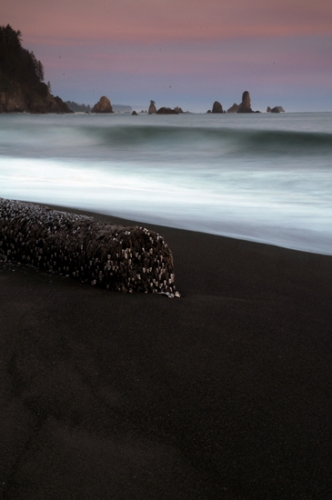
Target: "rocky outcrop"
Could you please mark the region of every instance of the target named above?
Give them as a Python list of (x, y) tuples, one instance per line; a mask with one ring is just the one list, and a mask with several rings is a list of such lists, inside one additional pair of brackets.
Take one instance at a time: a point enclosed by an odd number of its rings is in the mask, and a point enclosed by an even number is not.
[(22, 90), (23, 89), (19, 88), (15, 91), (9, 92), (1, 92), (0, 97), (0, 112), (21, 112), (28, 111), (28, 106)]
[(54, 98), (59, 108), (61, 114), (62, 113), (70, 113), (71, 111), (65, 102), (58, 96), (57, 96)]
[(157, 113), (157, 109), (155, 105), (155, 101), (151, 100), (150, 103), (149, 109), (148, 110), (148, 114), (155, 114)]
[(168, 107), (162, 107), (157, 110), (157, 114), (167, 115), (172, 114), (179, 114), (179, 110), (178, 112), (177, 108), (172, 109)]
[(253, 113), (253, 111), (251, 108), (251, 100), (250, 95), (248, 91), (244, 91), (242, 95), (242, 101), (237, 112), (240, 113)]
[(174, 111), (177, 111), (175, 112), (179, 114), (183, 113), (183, 112), (182, 108), (177, 106), (177, 107), (174, 108)]
[(19, 85), (15, 85), (11, 91), (7, 92), (0, 92), (0, 112), (10, 113), (11, 112), (47, 113), (70, 113), (72, 112), (60, 97), (50, 94), (46, 85), (43, 93), (40, 93), (34, 90), (27, 91), (26, 89), (23, 90)]
[(217, 101), (216, 100), (213, 104), (212, 111), (212, 113), (223, 113), (223, 109), (221, 103)]
[(237, 113), (240, 107), (238, 104), (234, 103), (231, 107), (227, 109), (227, 113)]
[(89, 217), (52, 210), (28, 203), (7, 200), (0, 198), (0, 258), (4, 261), (8, 260), (32, 266), (46, 272), (55, 273), (77, 279), (83, 282), (116, 291), (154, 293), (164, 294), (170, 297), (179, 296), (174, 283), (174, 270), (172, 253), (160, 235), (144, 228), (135, 226), (127, 227), (110, 225)]
[(138, 116), (137, 112), (134, 110), (133, 112), (132, 110), (132, 114), (131, 112), (132, 116)]
[(271, 109), (270, 107), (267, 107), (267, 112), (276, 113), (285, 112), (285, 111), (282, 106), (276, 106)]
[(98, 102), (93, 106), (92, 111), (94, 113), (113, 113), (113, 111), (112, 106), (110, 101), (106, 96), (102, 96)]

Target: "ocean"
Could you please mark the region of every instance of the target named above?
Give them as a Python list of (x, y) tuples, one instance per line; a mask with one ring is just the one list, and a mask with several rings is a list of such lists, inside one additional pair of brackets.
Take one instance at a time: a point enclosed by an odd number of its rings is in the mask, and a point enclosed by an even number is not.
[(135, 116), (128, 114), (99, 115), (89, 114), (55, 115), (0, 114), (0, 197), (4, 198), (60, 205), (113, 215), (142, 222), (193, 230), (272, 244), (288, 248), (332, 255), (332, 113), (264, 113), (260, 114), (186, 114), (162, 116), (142, 114)]

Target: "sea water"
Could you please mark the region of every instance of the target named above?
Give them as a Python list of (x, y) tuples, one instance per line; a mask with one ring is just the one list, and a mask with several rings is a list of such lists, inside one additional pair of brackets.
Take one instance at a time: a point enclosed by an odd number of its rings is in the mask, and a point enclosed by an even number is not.
[(138, 221), (194, 230), (272, 244), (290, 248), (332, 255), (332, 113), (190, 114), (160, 116), (143, 113), (136, 116), (125, 114), (100, 115), (90, 114), (50, 115), (0, 114), (0, 197), (61, 205), (109, 214)]

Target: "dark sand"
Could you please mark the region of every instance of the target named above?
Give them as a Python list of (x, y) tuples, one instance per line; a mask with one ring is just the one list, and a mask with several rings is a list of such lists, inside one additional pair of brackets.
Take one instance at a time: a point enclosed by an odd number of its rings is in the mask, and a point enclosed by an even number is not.
[[(177, 288), (183, 296), (180, 300), (147, 294), (124, 294), (93, 288), (70, 279), (40, 273), (32, 269), (0, 263), (1, 395), (0, 497), (4, 499), (71, 500), (285, 499), (332, 499), (332, 258), (237, 240), (144, 224), (163, 235), (174, 255)], [(120, 220), (101, 216), (105, 220)]]

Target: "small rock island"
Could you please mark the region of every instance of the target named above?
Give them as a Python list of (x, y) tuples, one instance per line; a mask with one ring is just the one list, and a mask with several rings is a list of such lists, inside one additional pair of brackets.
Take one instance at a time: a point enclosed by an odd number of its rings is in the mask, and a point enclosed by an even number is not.
[(106, 96), (102, 96), (98, 102), (98, 103), (95, 104), (92, 109), (92, 113), (113, 113), (113, 109), (110, 101)]

